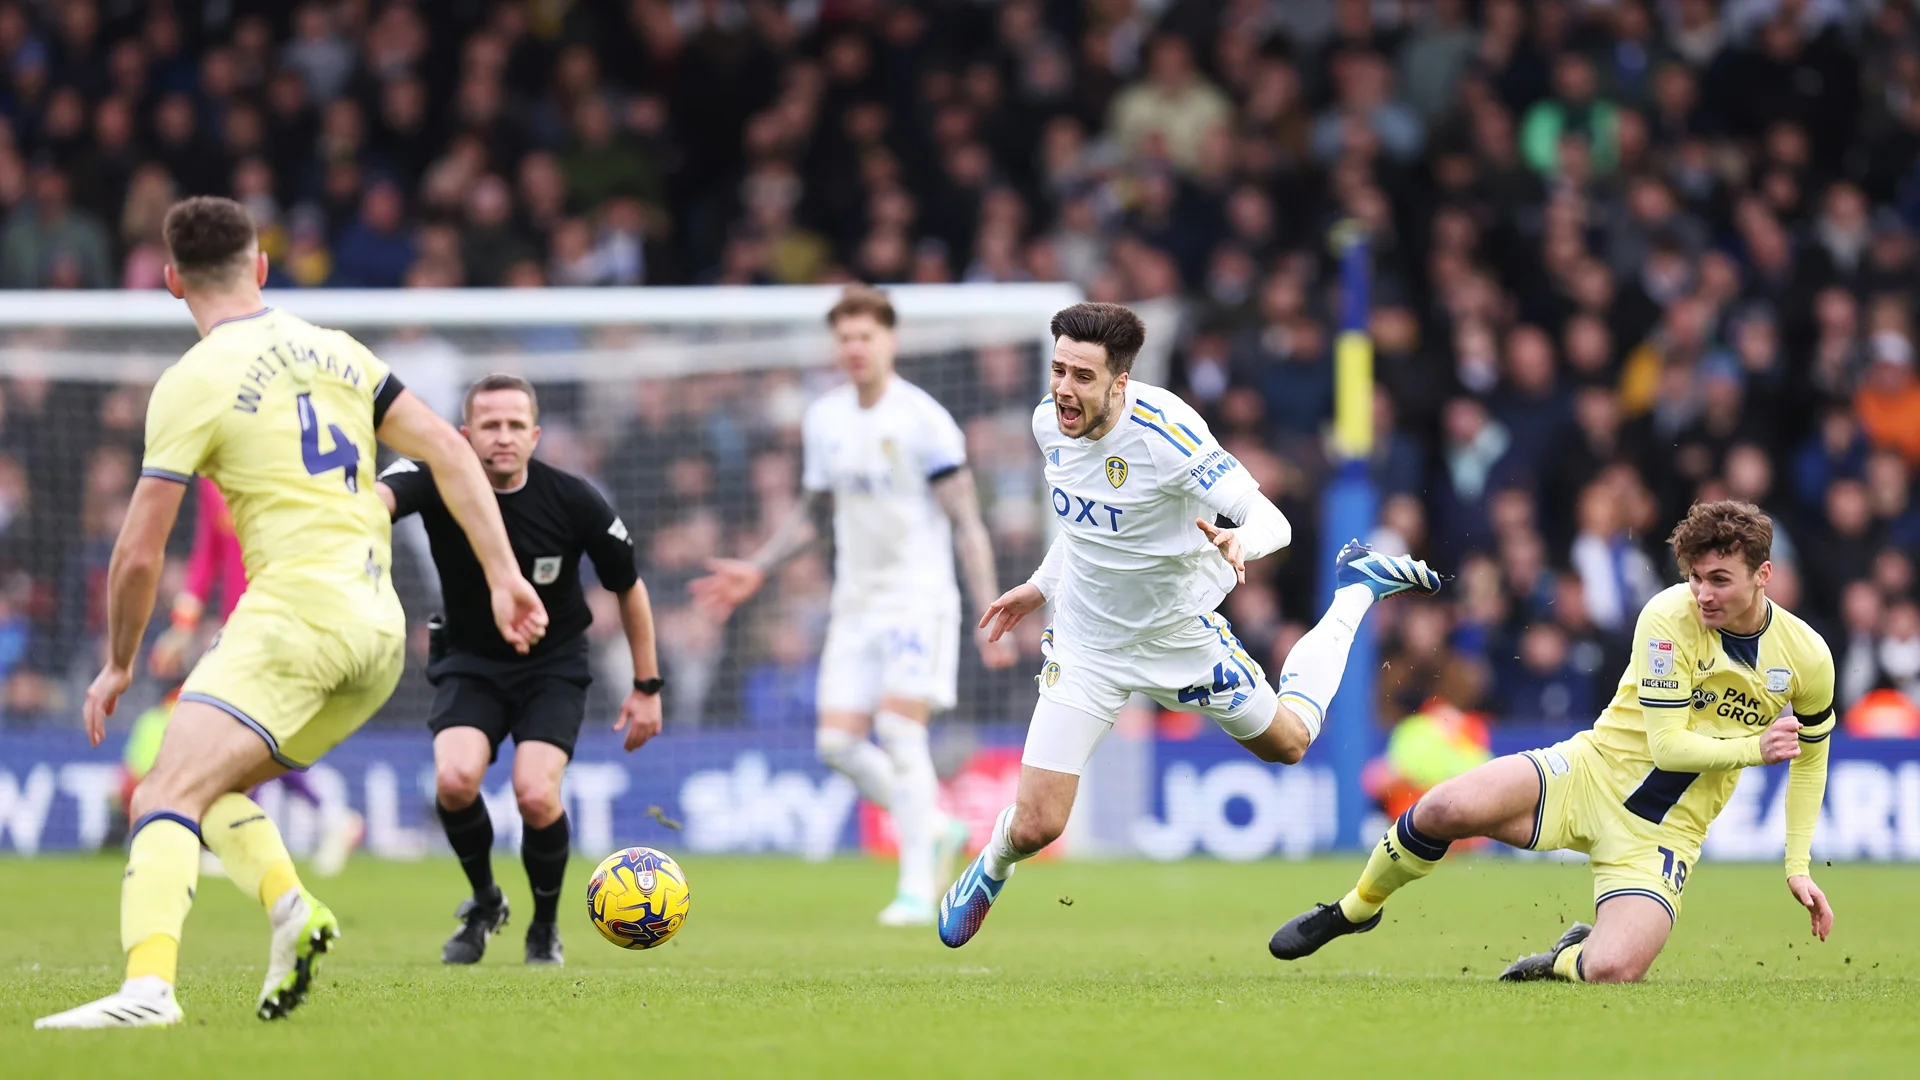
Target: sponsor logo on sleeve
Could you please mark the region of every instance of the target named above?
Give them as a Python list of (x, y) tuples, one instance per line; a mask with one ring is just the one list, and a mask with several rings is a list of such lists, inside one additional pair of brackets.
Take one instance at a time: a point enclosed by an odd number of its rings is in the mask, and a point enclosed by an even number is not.
[(1649, 639), (1646, 645), (1648, 669), (1654, 677), (1667, 677), (1673, 673), (1675, 664), (1675, 646), (1672, 641), (1663, 639)]
[(1188, 473), (1203, 490), (1208, 490), (1224, 475), (1239, 467), (1239, 462), (1230, 454), (1223, 450), (1216, 449), (1207, 455), (1200, 463), (1189, 468)]
[(1659, 679), (1649, 678), (1640, 680), (1640, 685), (1644, 688), (1671, 690), (1676, 690), (1680, 688), (1680, 682), (1675, 679)]

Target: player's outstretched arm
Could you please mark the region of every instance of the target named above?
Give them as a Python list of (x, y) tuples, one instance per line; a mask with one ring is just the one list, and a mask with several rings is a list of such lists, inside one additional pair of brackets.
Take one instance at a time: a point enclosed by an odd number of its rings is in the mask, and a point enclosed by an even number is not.
[(153, 607), (165, 558), (164, 547), (178, 514), (187, 486), (177, 480), (148, 476), (138, 481), (111, 557), (108, 586), (109, 659), (88, 690), (83, 712), (90, 745), (98, 746), (104, 737), (104, 720), (116, 710), (118, 696), (130, 685), (132, 668)]
[(460, 525), (485, 573), (492, 593), (494, 615), (503, 638), (524, 654), (544, 635), (548, 617), (537, 593), (521, 574), (503, 525), (496, 499), (468, 442), (409, 391), (403, 390), (388, 408), (377, 430), (378, 439), (401, 454), (427, 463), (444, 504)]
[[(990, 536), (980, 514), (976, 486), (970, 470), (963, 466), (936, 480), (930, 490), (952, 524), (955, 548), (972, 609), (984, 612), (993, 605), (998, 592), (994, 559)], [(982, 634), (978, 639), (983, 664), (990, 669), (1004, 668), (1013, 664), (1018, 657), (1011, 643), (1001, 641), (999, 635)]]
[(790, 559), (814, 547), (827, 534), (818, 521), (831, 516), (831, 493), (826, 491), (804, 491), (799, 504), (760, 549), (747, 559), (708, 559), (708, 574), (689, 583), (689, 590), (697, 603), (723, 620), (761, 588), (768, 573)]
[[(655, 626), (648, 589), (643, 581), (636, 579), (633, 586), (619, 595), (620, 615), (623, 629), (630, 648), (635, 680), (644, 681), (659, 677), (661, 673), (657, 653)], [(636, 688), (629, 691), (614, 726), (615, 732), (625, 730), (624, 750), (635, 750), (660, 732), (662, 725), (662, 703), (659, 693), (645, 693)]]

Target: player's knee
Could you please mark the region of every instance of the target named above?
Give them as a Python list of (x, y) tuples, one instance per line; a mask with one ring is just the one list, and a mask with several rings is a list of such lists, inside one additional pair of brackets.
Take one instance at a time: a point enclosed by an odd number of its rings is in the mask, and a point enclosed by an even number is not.
[(444, 761), (436, 764), (436, 793), (440, 804), (449, 810), (460, 810), (472, 804), (479, 796), (485, 766), (476, 767), (464, 762)]
[(542, 828), (556, 820), (561, 815), (561, 804), (558, 786), (543, 783), (516, 785), (516, 799), (523, 822), (534, 828)]
[(1424, 834), (1438, 839), (1453, 840), (1476, 834), (1475, 824), (1465, 806), (1437, 788), (1420, 798), (1413, 811), (1413, 825)]
[(1589, 950), (1581, 955), (1581, 973), (1585, 981), (1591, 983), (1635, 983), (1643, 980), (1651, 967), (1651, 959), (1632, 956), (1610, 955), (1603, 953), (1597, 955)]

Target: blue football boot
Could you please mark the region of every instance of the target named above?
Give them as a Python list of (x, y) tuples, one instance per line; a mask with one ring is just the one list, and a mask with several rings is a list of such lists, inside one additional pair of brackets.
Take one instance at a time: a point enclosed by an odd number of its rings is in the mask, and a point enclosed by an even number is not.
[(1363, 583), (1373, 592), (1376, 600), (1410, 591), (1425, 595), (1433, 595), (1439, 592), (1444, 578), (1423, 561), (1407, 556), (1390, 556), (1379, 553), (1358, 540), (1350, 540), (1336, 556), (1336, 587)]
[(942, 942), (953, 949), (963, 946), (978, 932), (990, 908), (1007, 882), (993, 879), (984, 872), (984, 852), (972, 861), (943, 897), (939, 907), (938, 920), (939, 935)]

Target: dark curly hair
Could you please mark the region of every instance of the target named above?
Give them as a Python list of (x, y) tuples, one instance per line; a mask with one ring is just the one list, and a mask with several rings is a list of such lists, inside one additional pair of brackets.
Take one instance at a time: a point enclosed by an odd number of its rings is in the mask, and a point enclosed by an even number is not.
[(1755, 571), (1770, 558), (1774, 527), (1770, 517), (1753, 504), (1735, 499), (1693, 504), (1685, 517), (1674, 529), (1667, 541), (1683, 573), (1701, 557), (1710, 554), (1726, 556), (1740, 555), (1750, 571)]

